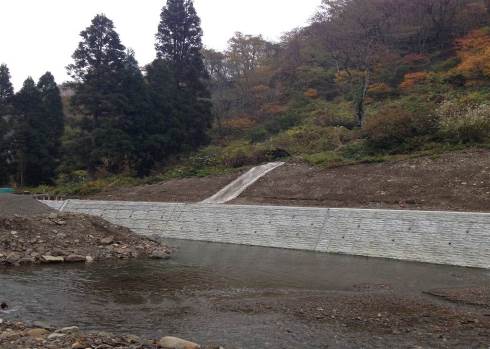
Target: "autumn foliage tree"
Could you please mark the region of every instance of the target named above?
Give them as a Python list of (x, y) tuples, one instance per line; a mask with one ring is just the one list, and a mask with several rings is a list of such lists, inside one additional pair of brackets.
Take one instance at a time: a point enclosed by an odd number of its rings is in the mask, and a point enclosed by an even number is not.
[(480, 29), (473, 31), (464, 37), (459, 39), (456, 41), (457, 53), (461, 63), (454, 69), (468, 79), (486, 79), (490, 78), (490, 29), (486, 28), (484, 29)]

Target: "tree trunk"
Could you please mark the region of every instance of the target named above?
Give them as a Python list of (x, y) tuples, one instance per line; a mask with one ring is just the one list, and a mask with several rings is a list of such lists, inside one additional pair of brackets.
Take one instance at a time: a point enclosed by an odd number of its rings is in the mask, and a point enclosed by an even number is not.
[(359, 93), (355, 102), (355, 107), (357, 126), (362, 129), (364, 122), (364, 117), (365, 113), (364, 106), (365, 100), (367, 93), (369, 85), (370, 77), (370, 73), (367, 69), (364, 74), (360, 88)]

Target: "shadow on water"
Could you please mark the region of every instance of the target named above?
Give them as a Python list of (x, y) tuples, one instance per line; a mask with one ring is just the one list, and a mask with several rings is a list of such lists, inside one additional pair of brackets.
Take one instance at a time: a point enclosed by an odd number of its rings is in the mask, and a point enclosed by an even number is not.
[[(327, 291), (356, 292), (372, 286), (404, 293), (417, 294), (430, 289), (469, 286), (490, 286), (490, 272), (482, 270), (383, 260), (379, 259), (321, 254), (308, 252), (182, 241), (169, 241), (177, 250), (172, 260), (168, 261), (141, 260), (126, 262), (97, 263), (85, 266), (65, 266), (9, 269), (0, 270), (0, 301), (9, 302), (11, 312), (0, 314), (0, 318), (47, 321), (55, 326), (79, 325), (83, 328), (131, 333), (144, 336), (179, 335), (191, 339), (218, 342), (224, 338), (239, 342), (253, 334), (254, 340), (262, 343), (278, 321), (273, 314), (228, 314), (221, 312), (216, 304), (221, 297), (240, 299), (246, 293), (265, 292)], [(289, 324), (288, 326), (304, 326), (301, 324)], [(244, 348), (252, 343), (245, 341)]]

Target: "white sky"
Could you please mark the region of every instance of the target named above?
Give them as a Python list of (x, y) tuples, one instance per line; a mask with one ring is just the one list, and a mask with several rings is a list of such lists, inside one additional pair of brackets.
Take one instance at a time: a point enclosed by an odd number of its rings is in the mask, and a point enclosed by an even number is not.
[[(154, 58), (154, 35), (157, 29), (160, 12), (165, 0), (6, 0), (2, 2), (0, 13), (0, 63), (6, 63), (10, 69), (13, 82), (17, 90), (29, 75), (37, 80), (44, 72), (51, 71), (59, 83), (68, 79), (64, 68), (71, 62), (71, 56), (80, 40), (79, 33), (89, 25), (92, 18), (98, 13), (104, 13), (113, 21), (124, 45), (134, 49), (140, 65), (148, 63)], [(253, 35), (262, 34), (267, 40), (278, 40), (281, 34), (306, 23), (320, 4), (320, 0), (193, 0), (201, 19), (204, 32), (204, 42), (207, 47), (220, 50), (224, 49), (229, 38), (237, 31)]]

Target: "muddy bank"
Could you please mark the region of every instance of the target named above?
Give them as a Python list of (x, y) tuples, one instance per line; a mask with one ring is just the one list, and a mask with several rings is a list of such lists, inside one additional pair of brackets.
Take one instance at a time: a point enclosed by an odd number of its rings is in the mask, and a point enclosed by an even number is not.
[(100, 218), (85, 215), (65, 214), (56, 213), (44, 205), (27, 196), (0, 195), (0, 265), (9, 266), (14, 266), (30, 264), (73, 263), (82, 263), (110, 259), (125, 259), (143, 257), (148, 257), (165, 259), (169, 257), (170, 253), (169, 249), (160, 243), (137, 235), (130, 230), (110, 223)]
[[(23, 349), (27, 348), (48, 349), (108, 349), (112, 348), (123, 349), (154, 349), (158, 348), (177, 349), (200, 349), (201, 347), (197, 344), (177, 338), (171, 337), (165, 337), (158, 340), (146, 340), (133, 335), (116, 335), (105, 332), (83, 332), (76, 326), (67, 327), (56, 329), (44, 324), (41, 324), (29, 326), (19, 322), (7, 322), (0, 319), (0, 347), (3, 349)], [(221, 347), (203, 347), (203, 349), (217, 349)]]

